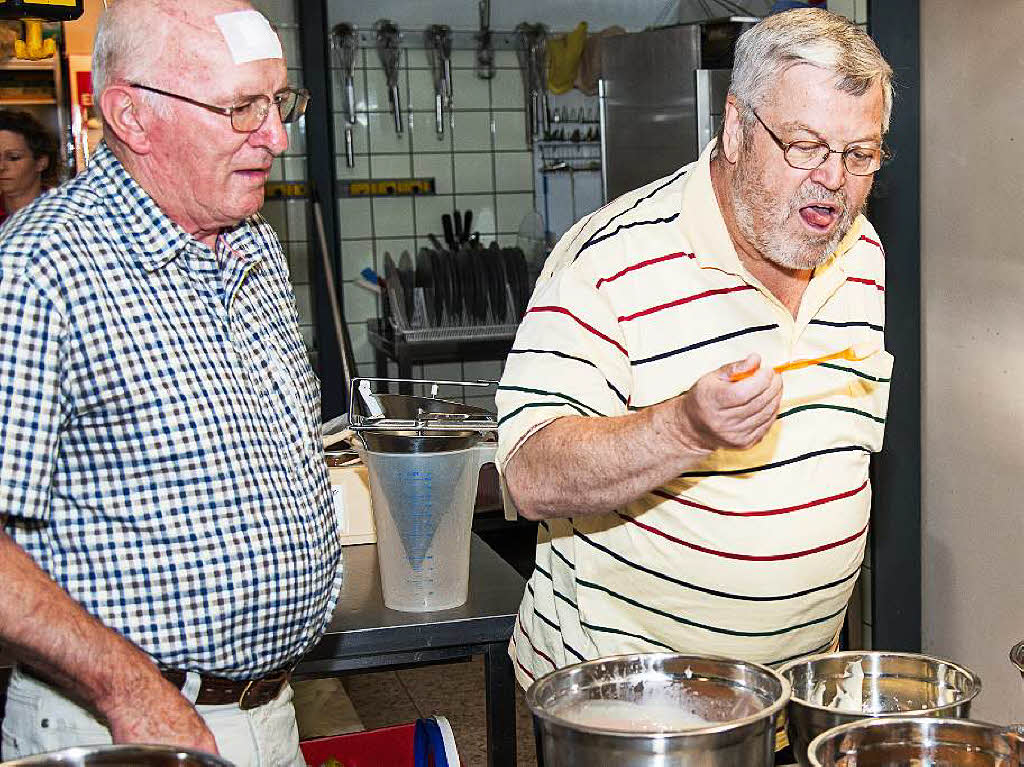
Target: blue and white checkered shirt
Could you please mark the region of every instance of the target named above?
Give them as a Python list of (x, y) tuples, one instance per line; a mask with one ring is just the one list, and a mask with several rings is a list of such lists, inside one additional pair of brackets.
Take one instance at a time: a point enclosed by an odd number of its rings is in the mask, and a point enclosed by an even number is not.
[(0, 516), (9, 515), (5, 529), (79, 604), (130, 639), (163, 666), (239, 678), (255, 677), (293, 662), (321, 636), (341, 588), (341, 557), (319, 431), (319, 388), (302, 341), (284, 255), (272, 229), (259, 215), (220, 235), (215, 252), (187, 234), (167, 217), (102, 144), (86, 172), (22, 210), (0, 230)]

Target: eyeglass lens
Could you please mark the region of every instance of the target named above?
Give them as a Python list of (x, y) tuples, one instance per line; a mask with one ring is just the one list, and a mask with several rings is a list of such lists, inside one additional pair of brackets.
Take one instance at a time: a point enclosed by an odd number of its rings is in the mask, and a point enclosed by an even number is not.
[[(828, 146), (815, 142), (795, 142), (786, 149), (786, 160), (794, 167), (801, 169), (812, 170), (823, 164), (827, 159), (830, 152)], [(842, 152), (842, 158), (847, 171), (855, 175), (868, 175), (878, 170), (881, 164), (881, 151), (868, 147), (852, 147)]]
[[(231, 115), (233, 128), (238, 131), (247, 132), (259, 129), (263, 124), (270, 110), (271, 99), (262, 95), (255, 98), (249, 103), (244, 106), (236, 108)], [(286, 91), (278, 96), (275, 100), (282, 123), (292, 123), (299, 119), (304, 113), (308, 98), (304, 92), (298, 91)]]

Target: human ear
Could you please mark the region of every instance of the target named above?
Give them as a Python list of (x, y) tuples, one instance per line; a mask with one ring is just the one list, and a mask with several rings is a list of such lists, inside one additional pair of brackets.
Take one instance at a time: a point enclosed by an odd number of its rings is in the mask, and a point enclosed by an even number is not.
[(49, 156), (43, 155), (35, 159), (35, 169), (36, 173), (41, 174), (49, 167)]
[(740, 117), (738, 103), (733, 95), (729, 94), (726, 101), (725, 112), (723, 119), (724, 123), (721, 152), (724, 157), (730, 164), (734, 164), (737, 160), (739, 152), (743, 142), (743, 126)]
[(100, 104), (105, 123), (120, 141), (127, 146), (136, 154), (147, 154), (150, 150), (150, 140), (147, 128), (139, 112), (139, 97), (126, 85), (113, 85), (104, 89), (100, 97)]

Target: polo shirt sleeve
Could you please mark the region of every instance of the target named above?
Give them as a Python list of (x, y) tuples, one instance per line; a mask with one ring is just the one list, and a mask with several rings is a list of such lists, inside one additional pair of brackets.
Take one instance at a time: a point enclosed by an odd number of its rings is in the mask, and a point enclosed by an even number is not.
[(49, 519), (51, 484), (59, 446), (59, 430), (65, 416), (61, 393), (61, 353), (64, 321), (60, 313), (42, 289), (17, 268), (0, 271), (0, 420), (0, 517), (6, 516), (37, 520)]
[[(496, 463), (501, 474), (509, 459), (527, 438), (554, 419), (565, 416), (613, 416), (627, 414), (631, 371), (624, 339), (613, 307), (597, 287), (597, 277), (579, 260), (564, 258), (554, 274), (543, 274), (518, 331), (514, 345), (508, 357), (496, 396), (499, 424)], [(557, 248), (550, 258), (560, 258)]]

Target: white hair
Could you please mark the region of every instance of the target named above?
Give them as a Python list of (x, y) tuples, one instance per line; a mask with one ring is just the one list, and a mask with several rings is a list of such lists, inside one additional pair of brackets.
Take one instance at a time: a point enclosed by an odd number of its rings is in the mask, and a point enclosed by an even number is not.
[[(161, 31), (152, 29), (145, 21), (145, 12), (140, 8), (140, 4), (120, 0), (113, 3), (104, 11), (99, 20), (92, 56), (92, 82), (95, 105), (102, 115), (101, 96), (107, 86), (118, 82), (140, 82), (147, 84), (153, 68), (153, 63), (159, 59), (165, 43), (165, 36)], [(168, 105), (155, 94), (140, 90), (140, 96), (152, 108), (159, 113), (168, 111)]]
[(882, 87), (883, 99), (882, 134), (888, 131), (892, 104), (892, 70), (874, 42), (866, 33), (846, 18), (822, 9), (807, 8), (788, 11), (769, 16), (742, 34), (736, 44), (730, 91), (741, 104), (740, 111), (745, 126), (749, 126), (755, 118), (746, 107), (757, 109), (769, 100), (783, 73), (797, 64), (809, 64), (837, 74), (837, 89), (855, 96), (861, 96), (877, 83)]

